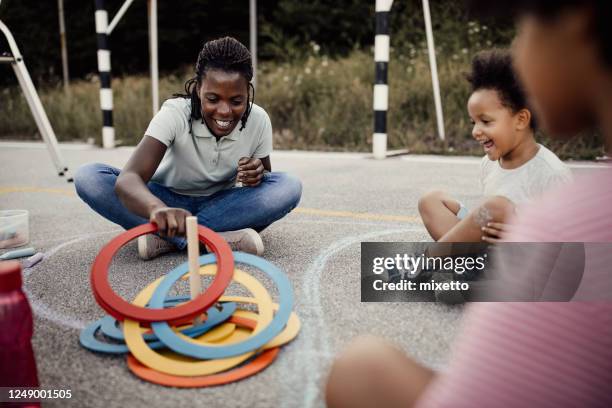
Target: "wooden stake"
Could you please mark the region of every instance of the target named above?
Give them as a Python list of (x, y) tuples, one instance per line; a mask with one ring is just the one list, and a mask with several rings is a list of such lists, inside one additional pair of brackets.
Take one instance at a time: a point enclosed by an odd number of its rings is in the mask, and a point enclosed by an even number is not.
[[(199, 262), (199, 247), (198, 230), (197, 217), (191, 216), (186, 218), (187, 246), (189, 269), (189, 278), (191, 299), (196, 298), (201, 292), (201, 284), (199, 272), (200, 265)], [(202, 320), (198, 316), (193, 323), (196, 324)]]

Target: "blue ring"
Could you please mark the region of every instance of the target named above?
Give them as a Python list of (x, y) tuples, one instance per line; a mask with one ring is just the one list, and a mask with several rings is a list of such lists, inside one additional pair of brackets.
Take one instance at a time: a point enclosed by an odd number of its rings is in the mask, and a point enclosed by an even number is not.
[[(92, 351), (110, 354), (124, 354), (129, 352), (127, 345), (121, 344), (105, 343), (95, 338), (95, 334), (101, 327), (106, 319), (113, 317), (107, 316), (94, 322), (81, 331), (79, 341), (82, 346)], [(208, 319), (204, 323), (184, 330), (182, 333), (187, 335), (193, 337), (203, 334), (221, 323), (226, 321), (234, 312), (236, 308), (236, 304), (232, 302), (228, 303), (223, 303), (223, 307), (221, 311), (214, 307), (209, 309)], [(162, 341), (155, 341), (146, 344), (152, 349), (157, 349), (168, 348)], [(187, 333), (191, 328), (191, 332)]]
[[(114, 340), (125, 342), (123, 330), (118, 327), (116, 319), (109, 315), (103, 318), (103, 320), (100, 329), (102, 334)], [(179, 303), (190, 300), (190, 296), (182, 295), (184, 296), (168, 297), (164, 303), (164, 307), (172, 307)], [(180, 333), (191, 337), (195, 337), (203, 333), (200, 327), (205, 323), (200, 323), (200, 324), (183, 329)], [(144, 341), (157, 341), (158, 339), (154, 333), (148, 333), (143, 335)], [(233, 314), (236, 308), (236, 304), (231, 304), (234, 306), (230, 306), (231, 311), (228, 313), (224, 305), (223, 313), (227, 314), (227, 319)]]
[[(122, 329), (118, 327), (118, 321), (109, 314), (102, 319), (102, 323), (100, 329), (103, 335), (117, 341), (125, 342), (124, 334)], [(183, 295), (185, 296), (168, 297), (164, 302), (164, 307), (171, 307), (182, 301), (191, 299), (190, 297)], [(158, 340), (154, 333), (148, 333), (143, 335), (144, 341), (153, 341)]]
[[(243, 263), (254, 267), (267, 274), (274, 282), (279, 292), (279, 305), (278, 309), (269, 325), (255, 335), (239, 343), (226, 346), (210, 346), (198, 345), (185, 341), (175, 334), (166, 322), (156, 322), (151, 324), (152, 329), (159, 339), (172, 350), (180, 354), (200, 359), (220, 359), (240, 355), (257, 349), (271, 340), (284, 329), (290, 316), (293, 304), (293, 292), (289, 279), (278, 267), (260, 257), (240, 252), (233, 252), (235, 263)], [(162, 306), (166, 295), (176, 281), (182, 276), (188, 272), (188, 263), (186, 262), (168, 273), (156, 289), (149, 302), (151, 308), (158, 308)], [(199, 258), (200, 265), (212, 264), (216, 262), (215, 254), (207, 254)]]

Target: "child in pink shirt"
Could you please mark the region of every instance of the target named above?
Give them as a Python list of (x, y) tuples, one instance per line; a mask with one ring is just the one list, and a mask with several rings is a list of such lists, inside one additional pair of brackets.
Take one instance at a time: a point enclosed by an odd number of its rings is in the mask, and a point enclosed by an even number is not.
[[(446, 370), (436, 373), (382, 340), (366, 338), (356, 341), (334, 363), (327, 385), (326, 396), (329, 407), (488, 407), (612, 407), (612, 308), (610, 282), (612, 253), (609, 249), (612, 238), (612, 169), (606, 169), (576, 180), (574, 184), (550, 193), (517, 216), (508, 241), (581, 242), (604, 244), (585, 244), (586, 254), (582, 283), (571, 303), (481, 303), (468, 306), (464, 327)], [(601, 128), (607, 147), (612, 146), (612, 50), (608, 27), (612, 18), (612, 6), (608, 0), (515, 0), (511, 3), (471, 0), (476, 9), (495, 9), (502, 16), (515, 11), (519, 22), (518, 37), (514, 46), (516, 65), (544, 128), (553, 136), (573, 135), (597, 125)], [(506, 266), (509, 273), (530, 267), (521, 258)]]

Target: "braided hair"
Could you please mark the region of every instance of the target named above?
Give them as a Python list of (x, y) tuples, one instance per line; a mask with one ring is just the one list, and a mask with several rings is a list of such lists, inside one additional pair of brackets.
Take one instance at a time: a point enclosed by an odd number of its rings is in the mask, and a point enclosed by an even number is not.
[(198, 90), (207, 71), (211, 69), (218, 69), (227, 72), (235, 72), (244, 76), (248, 83), (247, 98), (247, 108), (241, 119), (241, 124), (240, 131), (246, 126), (247, 120), (252, 108), (255, 95), (255, 91), (251, 81), (253, 77), (253, 69), (250, 52), (245, 46), (233, 37), (226, 37), (206, 42), (203, 47), (198, 56), (195, 68), (195, 76), (185, 82), (185, 94), (175, 94), (172, 96), (187, 98), (191, 98), (191, 119), (202, 119), (201, 106), (201, 101), (198, 94)]

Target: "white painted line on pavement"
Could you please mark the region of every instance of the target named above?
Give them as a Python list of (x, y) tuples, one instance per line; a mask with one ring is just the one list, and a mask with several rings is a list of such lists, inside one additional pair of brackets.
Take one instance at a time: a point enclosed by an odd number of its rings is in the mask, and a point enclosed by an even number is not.
[[(13, 148), (36, 149), (47, 149), (46, 143), (42, 142), (32, 142), (10, 141), (0, 141), (0, 148)], [(84, 143), (58, 143), (60, 150), (75, 150), (79, 151), (84, 150), (96, 150), (97, 146)]]
[[(27, 282), (32, 272), (38, 269), (44, 269), (45, 261), (59, 251), (67, 247), (97, 236), (109, 234), (117, 234), (117, 230), (98, 233), (86, 234), (58, 245), (45, 252), (44, 260), (31, 268), (25, 268), (23, 272), (24, 283), (23, 288), (30, 303), (32, 310), (36, 316), (50, 321), (56, 324), (73, 329), (79, 330), (83, 329), (89, 324), (78, 319), (56, 312), (38, 298), (28, 289)], [(43, 268), (39, 268), (42, 263)]]
[[(482, 159), (481, 157), (453, 156), (420, 155), (408, 155), (400, 157), (400, 160), (415, 163), (440, 164), (446, 164), (479, 165)], [(567, 161), (565, 162), (570, 168), (579, 169), (604, 169), (610, 167), (610, 163), (583, 161)]]
[(324, 269), (329, 259), (341, 251), (350, 246), (364, 241), (368, 241), (384, 235), (396, 234), (403, 234), (411, 232), (422, 232), (422, 228), (402, 228), (400, 229), (390, 229), (352, 236), (336, 241), (328, 248), (320, 252), (316, 259), (304, 273), (301, 283), (303, 302), (308, 311), (300, 314), (303, 321), (301, 339), (305, 343), (298, 356), (297, 366), (306, 368), (305, 378), (299, 378), (299, 383), (292, 387), (293, 393), (283, 393), (284, 399), (281, 406), (288, 406), (295, 405), (296, 398), (294, 393), (298, 390), (303, 390), (301, 407), (313, 407), (319, 397), (321, 374), (320, 359), (333, 357), (329, 342), (327, 325), (322, 305), (320, 287)]
[[(273, 157), (284, 158), (313, 159), (334, 160), (342, 159), (355, 160), (372, 159), (372, 155), (368, 153), (341, 152), (307, 151), (295, 150), (274, 150)], [(463, 164), (476, 165), (480, 163), (482, 157), (464, 156), (455, 156), (410, 154), (406, 155), (398, 156), (399, 160), (417, 163), (442, 164)], [(0, 141), (0, 147), (17, 148), (47, 149), (44, 142), (8, 141)], [(610, 167), (610, 163), (586, 161), (567, 161), (566, 164), (571, 168), (598, 169)], [(65, 143), (59, 143), (60, 149), (71, 150), (79, 150), (106, 151), (95, 145), (91, 145), (86, 143)], [(115, 150), (130, 151), (135, 150), (135, 146), (120, 146)]]
[(372, 158), (371, 154), (364, 153), (342, 152), (333, 152), (311, 151), (283, 150), (274, 150), (271, 157), (286, 158), (315, 159), (333, 160), (340, 159), (349, 159), (353, 160), (358, 159), (358, 160)]

